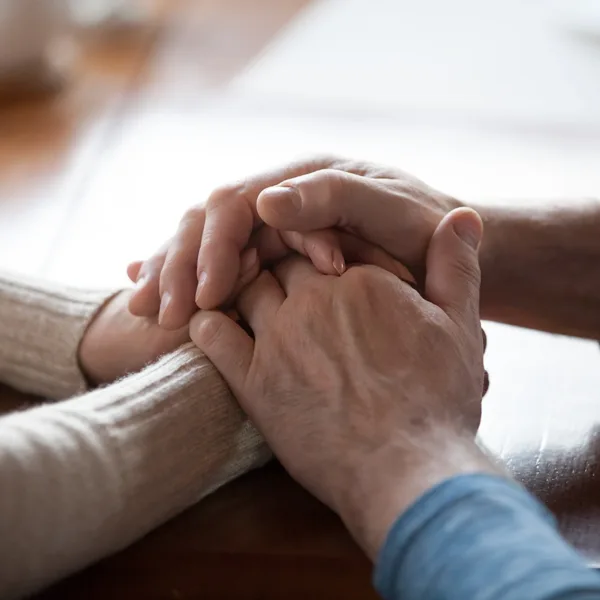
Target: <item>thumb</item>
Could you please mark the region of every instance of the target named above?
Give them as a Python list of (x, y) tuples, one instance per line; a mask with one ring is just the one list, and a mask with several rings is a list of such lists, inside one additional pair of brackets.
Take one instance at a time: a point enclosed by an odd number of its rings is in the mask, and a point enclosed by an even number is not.
[(462, 326), (479, 328), (479, 302), (481, 277), (478, 256), (478, 252), (483, 234), (483, 224), (479, 214), (469, 208), (459, 208), (448, 213), (440, 223), (434, 233), (427, 254), (425, 292), (426, 298), (443, 309), (453, 321)]
[(192, 319), (190, 323), (190, 336), (192, 340), (214, 365), (236, 395), (242, 392), (251, 363), (255, 344), (239, 325), (223, 313), (218, 311), (200, 311)]
[[(403, 202), (398, 194), (386, 182), (334, 169), (325, 169), (284, 181), (279, 185), (263, 190), (257, 199), (257, 212), (262, 220), (275, 229), (305, 232), (335, 227), (354, 234), (381, 247), (396, 258), (410, 265), (420, 263), (424, 257), (428, 240), (437, 223), (428, 223), (424, 212), (409, 201)], [(398, 231), (399, 226), (414, 232), (409, 243)], [(426, 235), (417, 235), (421, 231), (426, 231)]]

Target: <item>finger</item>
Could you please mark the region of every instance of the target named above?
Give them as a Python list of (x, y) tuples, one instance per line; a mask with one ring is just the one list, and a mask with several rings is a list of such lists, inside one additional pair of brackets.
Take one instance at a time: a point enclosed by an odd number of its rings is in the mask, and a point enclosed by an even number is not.
[[(335, 227), (355, 234), (390, 251), (401, 246), (402, 241), (398, 235), (400, 220), (413, 221), (416, 217), (410, 211), (422, 211), (419, 207), (407, 201), (401, 203), (401, 198), (381, 181), (333, 169), (326, 169), (289, 180), (263, 191), (257, 200), (257, 213), (266, 224), (281, 230), (306, 231)], [(424, 255), (425, 248), (416, 245), (410, 248), (404, 246), (402, 258), (409, 264), (418, 263)]]
[(230, 306), (234, 304), (238, 296), (242, 290), (259, 276), (261, 266), (258, 257), (258, 252), (256, 248), (249, 248), (243, 255), (241, 261), (240, 275), (232, 293), (229, 299), (226, 301), (225, 306)]
[(313, 264), (305, 258), (298, 256), (294, 256), (280, 263), (275, 267), (274, 272), (276, 278), (287, 296), (292, 294), (313, 282), (318, 281), (325, 276), (318, 272)]
[(346, 261), (340, 243), (340, 238), (339, 233), (331, 229), (325, 229), (310, 232), (302, 233), (291, 231), (282, 231), (281, 234), (282, 239), (288, 247), (305, 256), (311, 260), (313, 264), (320, 273), (327, 275), (342, 275), (346, 269)]
[(265, 226), (256, 231), (250, 238), (249, 245), (257, 248), (261, 265), (271, 265), (284, 259), (294, 251), (311, 259), (316, 268), (322, 273), (331, 275), (342, 274), (345, 270), (345, 261), (340, 246), (339, 233), (332, 229), (303, 233), (276, 230), (270, 227)]
[(323, 274), (331, 275), (344, 274), (348, 263), (358, 263), (378, 266), (390, 272), (414, 287), (418, 286), (416, 280), (408, 269), (383, 249), (356, 236), (332, 229), (321, 230), (303, 233), (287, 231), (281, 232), (270, 227), (263, 227), (252, 236), (250, 244), (257, 247), (262, 264), (269, 264), (281, 261), (289, 254), (291, 249), (311, 259), (316, 268)]
[(244, 289), (240, 294), (236, 304), (236, 308), (240, 315), (250, 326), (252, 330), (257, 337), (271, 325), (276, 317), (278, 311), (285, 300), (285, 293), (271, 273), (267, 271), (263, 271), (255, 281)]
[(140, 270), (143, 264), (143, 261), (134, 261), (127, 266), (127, 274), (129, 278), (132, 283), (136, 283), (139, 275)]
[(416, 280), (408, 268), (399, 261), (395, 259), (388, 253), (378, 246), (361, 239), (353, 235), (339, 232), (339, 242), (344, 256), (348, 264), (355, 263), (377, 266), (395, 275), (416, 289), (417, 285)]
[(262, 223), (256, 209), (258, 196), (263, 190), (284, 180), (327, 167), (337, 163), (335, 158), (319, 158), (311, 161), (303, 161), (256, 176), (235, 185), (228, 186), (215, 190), (208, 199), (206, 206), (206, 219), (201, 247), (198, 256), (197, 274), (198, 282), (196, 301), (198, 307), (207, 309), (216, 307), (223, 303), (231, 293), (239, 276), (239, 255), (247, 245), (253, 230)]
[(190, 338), (215, 366), (235, 394), (240, 394), (243, 389), (245, 380), (252, 361), (254, 345), (250, 337), (232, 320), (223, 313), (216, 311), (199, 311), (192, 319), (190, 323)]
[(232, 292), (240, 274), (240, 255), (247, 244), (254, 227), (254, 214), (248, 202), (233, 195), (216, 196), (213, 194), (209, 199), (206, 208), (206, 220), (195, 268), (197, 283), (194, 295), (196, 305), (201, 308), (212, 308), (221, 304)]
[(135, 288), (129, 301), (129, 310), (134, 316), (153, 317), (158, 315), (160, 304), (160, 299), (159, 286), (160, 276), (165, 260), (169, 241), (155, 254), (147, 260), (142, 263), (137, 276)]
[(427, 299), (442, 308), (452, 320), (462, 327), (466, 327), (480, 336), (479, 303), (481, 277), (478, 256), (478, 251), (483, 234), (483, 224), (477, 212), (467, 208), (460, 208), (451, 212), (441, 221), (431, 240), (427, 256), (427, 269), (425, 292)]
[(159, 317), (159, 324), (166, 329), (173, 330), (188, 324), (191, 317), (197, 310), (195, 303), (195, 293), (197, 285), (196, 264), (202, 238), (205, 219), (205, 211), (203, 207), (197, 206), (187, 211), (180, 223), (177, 231), (170, 244), (160, 278), (160, 293), (161, 299)]

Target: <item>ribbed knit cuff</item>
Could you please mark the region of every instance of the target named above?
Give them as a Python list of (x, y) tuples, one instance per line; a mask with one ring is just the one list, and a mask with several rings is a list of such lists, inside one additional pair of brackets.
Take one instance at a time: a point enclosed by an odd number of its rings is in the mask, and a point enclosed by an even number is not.
[(84, 290), (60, 287), (28, 278), (0, 273), (0, 380), (19, 390), (55, 399), (63, 399), (85, 391), (88, 386), (78, 364), (78, 347), (89, 322), (103, 304), (114, 295), (116, 291), (96, 290)]
[(189, 344), (140, 372), (108, 386), (69, 400), (11, 414), (0, 420), (0, 491), (0, 598), (22, 597), (127, 546), (170, 518), (227, 482), (266, 462), (272, 456), (263, 439), (248, 420), (215, 368), (197, 348)]
[(123, 499), (128, 505), (124, 512), (127, 517), (121, 527), (125, 529), (130, 525), (135, 528), (134, 537), (142, 530), (153, 528), (239, 475), (266, 463), (272, 455), (263, 438), (249, 421), (217, 370), (197, 347), (190, 343), (135, 375), (82, 397), (85, 402), (82, 407), (76, 399), (61, 406), (72, 409), (79, 415), (84, 410), (90, 422), (105, 426), (106, 437), (111, 439), (116, 462), (121, 465), (125, 495)]

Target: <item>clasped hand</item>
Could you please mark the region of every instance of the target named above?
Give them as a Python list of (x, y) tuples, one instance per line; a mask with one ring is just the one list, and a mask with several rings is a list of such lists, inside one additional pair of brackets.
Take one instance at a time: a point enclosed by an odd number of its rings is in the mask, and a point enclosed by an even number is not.
[[(194, 297), (201, 308), (210, 309), (230, 300), (252, 330), (253, 337), (220, 310), (204, 310), (194, 315), (190, 327), (191, 338), (216, 366), (243, 407), (292, 476), (340, 515), (370, 556), (374, 557), (394, 519), (428, 487), (457, 473), (494, 470), (473, 442), (480, 419), (484, 387), (483, 342), (479, 316), (480, 275), (477, 252), (483, 234), (480, 216), (450, 199), (398, 171), (393, 174), (370, 166), (351, 169), (339, 165), (320, 170), (311, 163), (284, 171), (255, 178), (239, 188), (226, 188), (213, 195), (207, 206), (187, 213), (176, 236), (150, 260), (130, 266), (130, 276), (141, 282), (129, 306), (138, 314), (155, 315), (159, 310), (164, 327), (179, 327), (197, 310)], [(419, 293), (403, 263), (421, 275)], [(279, 260), (271, 270), (257, 275), (265, 261)], [(302, 253), (282, 260), (292, 250)], [(290, 173), (298, 178), (283, 181)]]

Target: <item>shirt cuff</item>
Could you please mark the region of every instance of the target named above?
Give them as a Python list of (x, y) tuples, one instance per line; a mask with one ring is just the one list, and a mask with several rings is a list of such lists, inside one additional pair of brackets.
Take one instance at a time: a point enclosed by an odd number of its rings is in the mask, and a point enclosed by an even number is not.
[(553, 516), (544, 507), (515, 482), (489, 475), (474, 474), (460, 476), (443, 482), (425, 494), (397, 520), (388, 535), (380, 554), (374, 576), (375, 587), (386, 600), (405, 600), (485, 598), (491, 600), (577, 598), (600, 597), (600, 577), (586, 567), (581, 558), (558, 534)]

